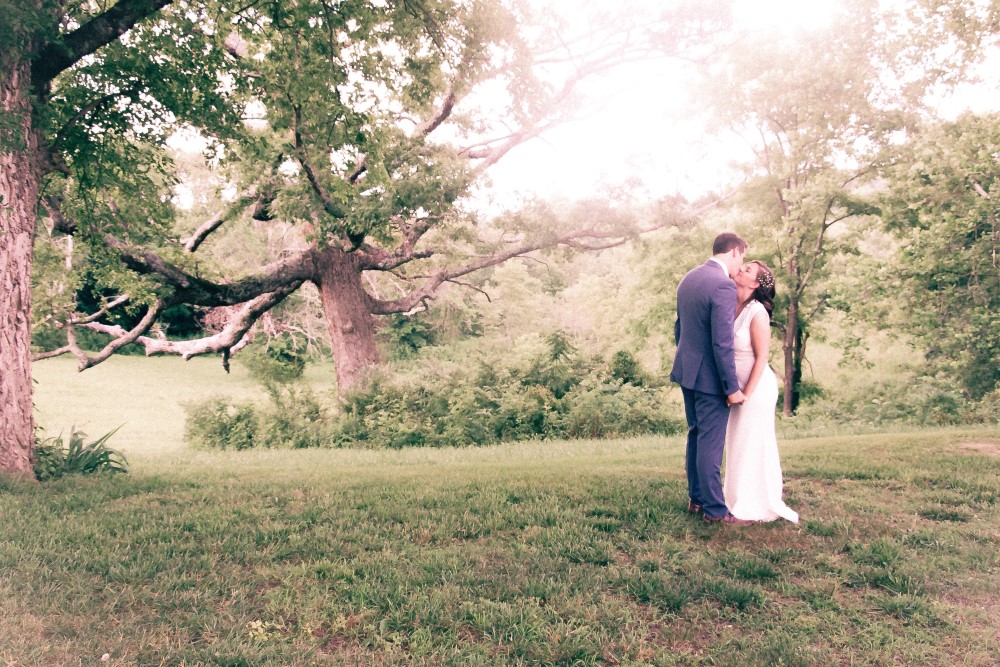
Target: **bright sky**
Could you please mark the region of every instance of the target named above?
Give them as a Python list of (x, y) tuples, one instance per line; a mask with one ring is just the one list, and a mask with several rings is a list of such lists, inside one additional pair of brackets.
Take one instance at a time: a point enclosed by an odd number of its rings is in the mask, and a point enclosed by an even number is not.
[[(591, 101), (604, 100), (588, 117), (561, 127), (512, 152), (491, 170), (496, 194), (521, 192), (577, 198), (600, 192), (602, 185), (619, 183), (629, 176), (641, 176), (651, 197), (680, 193), (692, 198), (727, 185), (732, 180), (726, 166), (733, 160), (747, 158), (747, 147), (739, 142), (708, 137), (696, 115), (688, 113), (697, 103), (688, 96), (684, 83), (666, 60), (655, 64), (636, 65), (617, 71), (613, 79), (587, 91)], [(811, 29), (823, 27), (840, 8), (838, 0), (738, 0), (736, 19), (750, 30), (775, 32), (775, 36), (806, 33)], [(953, 118), (966, 109), (981, 111), (1000, 108), (1000, 57), (983, 66), (985, 85), (964, 87), (940, 102), (942, 115)], [(578, 0), (547, 0), (572, 11)], [(658, 0), (630, 0), (655, 4)], [(911, 0), (885, 0), (892, 2), (907, 2)]]
[[(679, 192), (693, 198), (726, 183), (726, 166), (732, 159), (744, 156), (745, 147), (707, 137), (698, 118), (689, 113), (695, 102), (689, 97), (681, 73), (667, 60), (652, 63), (636, 64), (616, 71), (614, 77), (586, 90), (590, 103), (598, 105), (587, 117), (558, 128), (513, 152), (491, 170), (495, 190), (503, 192), (532, 192), (547, 196), (583, 197), (639, 174), (652, 198)], [(742, 0), (736, 4), (736, 20), (750, 30), (771, 31), (780, 34), (800, 32), (823, 26), (838, 8), (838, 0)], [(572, 13), (578, 0), (547, 0)], [(658, 0), (639, 0), (656, 5)]]
[[(733, 180), (727, 166), (732, 160), (747, 158), (746, 145), (708, 136), (696, 114), (689, 113), (696, 103), (689, 95), (681, 71), (667, 60), (633, 64), (584, 89), (587, 99), (587, 113), (578, 120), (564, 124), (512, 151), (490, 170), (492, 186), (486, 195), (507, 203), (521, 194), (548, 197), (584, 198), (635, 177), (641, 178), (647, 196), (654, 198), (679, 193), (691, 198), (726, 185)], [(838, 0), (740, 0), (736, 4), (736, 18), (746, 29), (775, 33), (776, 37), (803, 33), (824, 26), (840, 7)], [(943, 115), (952, 118), (966, 108), (981, 111), (1000, 107), (1000, 63), (998, 58), (983, 68), (989, 85), (959, 91), (941, 103)], [(580, 0), (532, 0), (571, 14), (578, 10)], [(662, 0), (628, 0), (656, 8)], [(911, 0), (885, 0), (899, 3)]]

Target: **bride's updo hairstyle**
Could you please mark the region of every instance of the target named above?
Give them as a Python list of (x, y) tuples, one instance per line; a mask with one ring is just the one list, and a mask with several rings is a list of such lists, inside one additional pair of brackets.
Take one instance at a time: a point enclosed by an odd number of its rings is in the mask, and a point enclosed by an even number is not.
[(766, 265), (762, 262), (758, 260), (752, 260), (750, 263), (757, 265), (758, 269), (757, 277), (758, 285), (751, 297), (761, 303), (765, 308), (770, 318), (774, 309), (775, 286), (775, 280), (773, 271)]

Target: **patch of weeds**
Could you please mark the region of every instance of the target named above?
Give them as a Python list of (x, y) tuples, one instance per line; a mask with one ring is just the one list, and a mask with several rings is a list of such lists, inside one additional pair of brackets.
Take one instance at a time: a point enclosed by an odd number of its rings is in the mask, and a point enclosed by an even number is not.
[(866, 544), (849, 545), (845, 548), (857, 564), (886, 568), (894, 565), (900, 561), (901, 555), (899, 547), (889, 540), (879, 539)]
[(640, 571), (645, 572), (657, 572), (660, 568), (660, 561), (659, 557), (653, 554), (645, 554), (636, 559), (636, 564)]
[(875, 607), (882, 612), (888, 615), (905, 621), (916, 622), (923, 624), (933, 623), (937, 620), (935, 615), (926, 601), (920, 597), (909, 594), (898, 594), (894, 595), (885, 595), (874, 597), (872, 601)]
[(848, 579), (850, 584), (856, 586), (865, 586), (882, 589), (891, 593), (913, 595), (922, 595), (925, 591), (924, 583), (911, 576), (887, 568), (864, 568)]
[(776, 548), (774, 549), (764, 549), (758, 553), (759, 556), (775, 564), (780, 564), (785, 562), (796, 556), (801, 555), (799, 551), (787, 548)]
[(874, 469), (870, 469), (868, 470), (853, 470), (847, 471), (842, 474), (842, 478), (857, 481), (880, 480), (888, 479), (892, 477), (881, 471)]
[(615, 533), (622, 529), (623, 523), (618, 519), (606, 517), (591, 520), (590, 524), (596, 531), (607, 533)]
[(32, 461), (35, 477), (40, 481), (48, 481), (70, 474), (91, 474), (100, 472), (129, 473), (129, 467), (125, 456), (120, 452), (107, 446), (107, 441), (118, 431), (118, 427), (92, 442), (87, 443), (85, 433), (72, 427), (68, 440), (64, 441), (62, 435), (48, 438), (37, 443), (33, 453)]
[(565, 581), (551, 577), (541, 577), (537, 578), (529, 578), (522, 584), (520, 592), (522, 596), (536, 599), (539, 603), (544, 604), (566, 594), (567, 585)]
[(965, 523), (971, 521), (973, 517), (970, 513), (946, 507), (937, 507), (933, 508), (922, 509), (918, 511), (918, 515), (924, 518), (935, 521), (954, 522)]
[(763, 665), (787, 667), (815, 667), (819, 665), (828, 664), (822, 660), (820, 656), (809, 654), (809, 646), (799, 638), (782, 633), (766, 639), (763, 643), (756, 644), (746, 651), (741, 651), (739, 656), (731, 665)]
[(839, 534), (845, 534), (848, 529), (847, 525), (844, 521), (826, 522), (811, 520), (806, 520), (803, 525), (808, 533), (820, 537), (833, 537)]
[(794, 592), (796, 596), (811, 607), (814, 611), (838, 611), (841, 607), (836, 598), (838, 586), (838, 582), (819, 582), (809, 586), (797, 587)]
[(615, 551), (612, 543), (594, 531), (583, 527), (577, 527), (573, 529), (556, 527), (544, 532), (543, 543), (557, 555), (573, 563), (586, 563), (603, 566), (609, 565), (613, 561)]
[(719, 556), (719, 564), (725, 572), (738, 579), (749, 580), (768, 580), (778, 578), (779, 573), (772, 563), (752, 555), (739, 552), (732, 552)]
[(942, 536), (935, 531), (927, 530), (919, 530), (907, 536), (904, 540), (904, 544), (911, 547), (927, 550), (950, 551), (954, 551), (954, 544), (948, 541)]
[(660, 573), (651, 573), (641, 572), (636, 575), (624, 577), (620, 584), (627, 594), (634, 599), (642, 603), (654, 606), (663, 611), (677, 613), (687, 604), (698, 599), (702, 596), (702, 592), (693, 586), (691, 582), (672, 578)]
[[(974, 504), (986, 506), (991, 506), (995, 504), (1000, 496), (1000, 491), (994, 484), (985, 484), (974, 481), (951, 478), (929, 477), (921, 477), (914, 480), (914, 484), (927, 488), (948, 490), (956, 493), (956, 498), (960, 499), (961, 504)], [(941, 499), (942, 504), (950, 504)]]
[(734, 575), (739, 579), (748, 580), (769, 580), (779, 578), (779, 573), (771, 563), (759, 559), (749, 558), (744, 561), (736, 564), (733, 570)]
[(706, 591), (709, 597), (717, 601), (724, 606), (733, 608), (742, 611), (752, 608), (761, 606), (764, 600), (763, 595), (755, 587), (722, 581), (715, 581), (706, 585)]
[(563, 623), (551, 629), (544, 645), (544, 649), (539, 654), (524, 656), (545, 665), (579, 665), (598, 664), (602, 654), (602, 643), (597, 635), (587, 625), (574, 625)]

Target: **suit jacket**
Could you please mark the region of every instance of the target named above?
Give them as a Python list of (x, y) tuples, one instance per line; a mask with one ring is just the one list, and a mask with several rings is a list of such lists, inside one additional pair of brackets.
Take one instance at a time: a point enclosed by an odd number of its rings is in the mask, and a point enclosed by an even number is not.
[(677, 319), (675, 323), (675, 340), (677, 348), (670, 379), (683, 387), (705, 393), (730, 395), (739, 389), (734, 360), (733, 327), (737, 297), (735, 284), (717, 263), (711, 260), (689, 272), (681, 281), (677, 290)]

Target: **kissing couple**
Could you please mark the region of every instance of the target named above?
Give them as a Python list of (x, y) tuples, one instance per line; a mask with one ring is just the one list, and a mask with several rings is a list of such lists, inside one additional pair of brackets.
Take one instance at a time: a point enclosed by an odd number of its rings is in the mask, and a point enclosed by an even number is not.
[[(762, 262), (755, 260), (745, 263), (746, 243), (738, 235), (726, 232), (715, 237), (711, 259), (686, 274), (677, 287), (676, 354), (669, 379), (681, 385), (688, 427), (686, 461), (690, 513), (702, 515), (705, 522), (741, 526), (783, 518), (798, 523), (798, 514), (782, 502), (782, 475), (775, 431), (775, 407), (778, 395), (777, 378), (768, 364), (770, 341), (770, 320), (775, 292), (774, 273)], [(724, 452), (726, 457), (725, 481), (720, 477)]]

